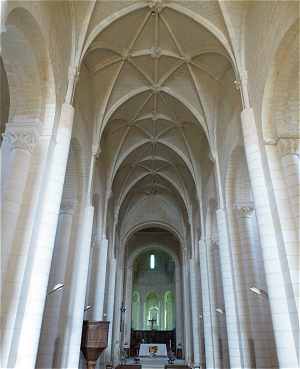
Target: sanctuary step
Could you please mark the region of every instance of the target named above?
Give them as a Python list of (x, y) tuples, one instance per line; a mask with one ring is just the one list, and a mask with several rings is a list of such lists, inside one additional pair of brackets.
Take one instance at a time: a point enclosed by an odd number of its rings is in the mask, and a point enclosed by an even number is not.
[[(159, 357), (151, 358), (143, 357), (145, 358), (140, 358), (140, 364), (142, 368), (143, 369), (188, 369), (188, 368), (185, 364), (184, 360), (175, 360), (175, 363), (171, 365), (168, 363), (168, 359)], [(132, 360), (128, 360), (128, 364), (130, 365), (131, 361)], [(137, 365), (136, 367), (133, 369), (137, 369)]]

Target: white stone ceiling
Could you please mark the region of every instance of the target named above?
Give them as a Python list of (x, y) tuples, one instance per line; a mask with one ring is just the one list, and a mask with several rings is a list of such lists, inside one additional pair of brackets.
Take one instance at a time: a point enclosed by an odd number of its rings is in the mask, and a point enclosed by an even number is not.
[[(213, 139), (217, 103), (219, 98), (218, 92), (222, 78), (226, 72), (231, 67), (227, 53), (221, 43), (206, 29), (190, 18), (166, 6), (168, 2), (150, 1), (149, 6), (138, 9), (122, 17), (118, 18), (103, 30), (92, 42), (83, 61), (94, 81), (95, 107), (97, 114), (97, 127), (94, 134), (101, 140), (101, 150), (107, 164), (107, 186), (112, 190), (114, 198), (114, 211), (118, 218), (119, 226), (129, 213), (132, 218), (139, 218), (138, 214), (132, 215), (134, 211), (141, 212), (140, 204), (146, 199), (162, 198), (167, 207), (176, 209), (177, 227), (183, 229), (187, 220), (192, 221), (191, 216), (194, 208), (199, 206), (196, 199), (200, 186), (201, 166), (207, 159), (209, 152), (209, 142)], [(166, 222), (170, 221), (166, 210)], [(149, 213), (149, 219), (154, 216)]]

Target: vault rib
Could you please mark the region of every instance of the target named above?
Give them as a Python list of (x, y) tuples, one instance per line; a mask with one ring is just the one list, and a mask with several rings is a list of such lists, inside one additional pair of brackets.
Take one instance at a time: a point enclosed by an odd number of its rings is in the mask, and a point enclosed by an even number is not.
[(147, 23), (151, 15), (151, 12), (149, 11), (143, 21), (135, 35), (132, 40), (132, 41), (129, 46), (127, 50), (127, 54), (129, 54), (134, 46), (138, 38), (141, 34)]

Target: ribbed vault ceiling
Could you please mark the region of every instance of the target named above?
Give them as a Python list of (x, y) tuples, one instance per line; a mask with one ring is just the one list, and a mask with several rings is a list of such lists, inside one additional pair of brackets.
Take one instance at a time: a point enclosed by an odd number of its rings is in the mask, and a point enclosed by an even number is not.
[(231, 66), (226, 52), (221, 43), (210, 32), (190, 18), (166, 6), (168, 2), (150, 1), (148, 7), (136, 10), (114, 21), (99, 34), (90, 45), (84, 61), (93, 78), (97, 117), (97, 128), (95, 134), (101, 141), (101, 150), (106, 161), (108, 171), (107, 180), (108, 188), (112, 190), (114, 199), (114, 211), (118, 218), (119, 227), (129, 213), (133, 213), (135, 208), (141, 212), (139, 205), (146, 198), (162, 197), (166, 205), (175, 209), (178, 215), (178, 226), (190, 222), (193, 209), (198, 206), (201, 166), (207, 159), (209, 152), (209, 144), (214, 134), (215, 113), (220, 83), (224, 75)]

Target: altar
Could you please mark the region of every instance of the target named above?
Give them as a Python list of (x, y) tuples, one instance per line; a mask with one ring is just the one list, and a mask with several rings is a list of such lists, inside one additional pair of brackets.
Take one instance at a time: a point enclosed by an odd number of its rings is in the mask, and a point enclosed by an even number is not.
[(142, 343), (141, 345), (140, 343), (139, 356), (142, 357), (167, 357), (167, 348), (166, 344), (158, 343)]

